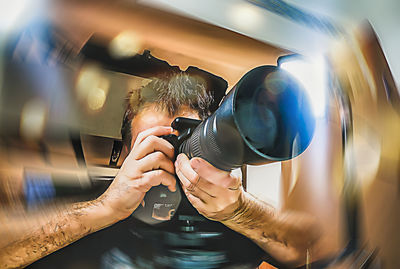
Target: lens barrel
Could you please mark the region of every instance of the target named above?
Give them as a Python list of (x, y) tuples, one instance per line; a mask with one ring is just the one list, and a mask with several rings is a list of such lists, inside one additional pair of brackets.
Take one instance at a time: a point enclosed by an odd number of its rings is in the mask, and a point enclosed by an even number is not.
[(179, 152), (185, 153), (190, 157), (202, 157), (219, 169), (228, 171), (247, 163), (255, 165), (290, 159), (299, 155), (307, 148), (312, 139), (315, 127), (315, 120), (308, 95), (300, 83), (287, 72), (276, 66), (260, 66), (248, 72), (229, 93), (216, 111), (196, 128), (190, 138), (183, 142), (179, 148)]

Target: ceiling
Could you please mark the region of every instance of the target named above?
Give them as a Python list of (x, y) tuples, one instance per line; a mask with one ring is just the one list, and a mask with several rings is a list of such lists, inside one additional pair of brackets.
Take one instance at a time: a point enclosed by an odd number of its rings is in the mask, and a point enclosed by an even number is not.
[[(211, 23), (271, 44), (307, 55), (314, 55), (328, 50), (331, 46), (334, 37), (323, 33), (317, 30), (307, 27), (296, 21), (296, 15), (292, 20), (278, 15), (244, 0), (203, 0), (200, 6), (196, 0), (147, 0), (138, 2), (142, 4), (151, 6), (192, 17)], [(397, 84), (400, 80), (400, 37), (398, 33), (400, 5), (400, 0), (385, 0), (381, 1), (363, 0), (348, 1), (344, 0), (329, 0), (325, 1), (313, 0), (285, 0), (286, 3), (305, 12), (326, 18), (330, 21), (348, 31), (367, 19), (372, 25), (377, 33)]]

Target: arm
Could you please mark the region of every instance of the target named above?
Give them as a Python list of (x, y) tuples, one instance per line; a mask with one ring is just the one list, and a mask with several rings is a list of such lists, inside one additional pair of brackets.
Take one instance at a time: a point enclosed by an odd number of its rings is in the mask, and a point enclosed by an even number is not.
[(243, 191), (240, 205), (230, 218), (220, 221), (225, 225), (251, 239), (263, 249), (276, 259), (281, 262), (290, 266), (299, 266), (304, 264), (308, 261), (312, 246), (318, 234), (318, 228), (313, 219), (303, 214), (294, 212), (286, 213), (277, 212), (273, 207)]
[(176, 172), (182, 184), (185, 193), (189, 200), (199, 213), (212, 220), (219, 221), (230, 228), (246, 236), (252, 240), (277, 260), (290, 266), (296, 266), (306, 263), (307, 255), (307, 251), (316, 238), (318, 234), (315, 222), (310, 218), (298, 213), (279, 213), (271, 206), (257, 199), (244, 191), (241, 184), (241, 177), (232, 173), (220, 170), (214, 167), (203, 159), (198, 158), (194, 158), (190, 160), (183, 154), (179, 155), (175, 164), (176, 168)]
[(147, 191), (153, 186), (161, 184), (165, 185), (172, 191), (176, 191), (176, 181), (174, 175), (174, 167), (171, 160), (174, 153), (173, 146), (158, 136), (170, 134), (173, 130), (169, 127), (154, 127), (139, 134), (130, 153), (125, 160), (118, 174), (108, 189), (97, 199), (93, 201), (78, 203), (58, 208), (58, 210), (40, 212), (36, 215), (30, 215), (21, 211), (8, 213), (3, 209), (0, 213), (0, 268), (17, 268), (25, 266), (77, 240), (86, 235), (104, 228), (127, 217), (136, 209), (143, 199)]
[(18, 268), (26, 266), (35, 261), (71, 243), (88, 234), (106, 227), (118, 221), (118, 216), (114, 215), (112, 211), (105, 207), (101, 199), (93, 201), (78, 203), (49, 212), (45, 212), (46, 216), (19, 214), (19, 216), (2, 216), (1, 219), (2, 226), (1, 230), (2, 238), (2, 247), (0, 251), (0, 268)]

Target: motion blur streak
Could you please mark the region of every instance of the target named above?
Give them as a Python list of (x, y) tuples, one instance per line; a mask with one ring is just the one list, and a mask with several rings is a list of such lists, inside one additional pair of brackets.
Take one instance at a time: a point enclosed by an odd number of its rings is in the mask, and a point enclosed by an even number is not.
[(27, 102), (24, 106), (22, 111), (20, 125), (20, 129), (21, 135), (25, 138), (29, 140), (37, 140), (41, 138), (44, 130), (47, 117), (47, 109), (46, 105), (42, 100), (38, 99), (32, 99)]
[(102, 72), (101, 68), (95, 65), (85, 65), (81, 70), (78, 77), (76, 86), (77, 96), (79, 100), (91, 110), (95, 112), (99, 110), (104, 106), (107, 96), (110, 85), (110, 81)]
[(139, 35), (132, 31), (124, 31), (119, 34), (110, 41), (109, 48), (110, 54), (115, 58), (126, 58), (131, 57), (137, 54), (140, 50), (142, 46), (142, 42), (139, 36)]
[[(77, 1), (65, 0), (50, 1), (0, 0), (0, 228), (0, 248), (45, 223), (50, 215), (66, 211), (65, 205), (52, 195), (57, 192), (52, 184), (57, 181), (63, 188), (65, 181), (81, 188), (82, 182), (100, 179), (104, 181), (114, 178), (125, 156), (113, 147), (121, 141), (119, 129), (124, 112), (124, 98), (127, 92), (149, 82), (154, 66), (132, 72), (132, 62), (137, 69), (145, 68), (132, 59), (153, 56), (168, 65), (184, 70), (190, 66), (202, 69), (226, 80), (230, 89), (248, 70), (261, 65), (276, 65), (278, 57), (298, 52), (312, 58), (283, 63), (281, 67), (292, 73), (309, 91), (317, 121), (315, 135), (308, 149), (301, 155), (290, 161), (280, 163), (281, 174), (275, 173), (283, 192), (278, 193), (282, 212), (303, 211), (316, 217), (323, 226), (320, 243), (308, 251), (311, 261), (333, 256), (332, 268), (359, 268), (363, 264), (382, 264), (387, 268), (399, 268), (400, 224), (400, 103), (399, 92), (386, 60), (394, 67), (399, 66), (398, 47), (382, 42), (383, 49), (371, 26), (366, 25), (355, 32), (337, 16), (342, 11), (354, 9), (361, 12), (351, 21), (356, 24), (366, 8), (379, 18), (373, 24), (384, 42), (386, 36), (394, 36), (399, 24), (392, 21), (398, 16), (399, 1), (341, 1), (328, 1), (325, 10), (341, 5), (332, 15), (332, 23), (306, 10), (306, 6), (322, 7), (325, 1), (296, 1), (280, 1), (229, 0), (211, 1), (168, 0), (124, 1), (96, 0)], [(263, 183), (254, 187), (260, 193), (266, 193), (273, 175), (263, 170), (257, 175)], [(37, 15), (36, 10), (51, 2), (51, 8), (44, 8), (38, 22), (30, 24), (20, 32), (27, 20)], [(90, 58), (82, 53), (89, 40), (101, 51)], [(84, 261), (91, 248), (69, 259)], [(176, 14), (164, 9), (166, 3), (182, 13)], [(110, 168), (110, 156), (120, 156), (119, 161)], [(247, 177), (247, 188), (253, 184), (252, 177)], [(382, 49), (386, 52), (396, 52), (386, 59)], [(87, 163), (81, 172), (79, 162), (83, 160)], [(207, 256), (192, 255), (210, 262)], [(330, 49), (327, 45), (333, 38), (335, 43)], [(112, 252), (119, 260), (125, 257)], [(159, 237), (154, 236), (154, 241), (159, 245)], [(110, 268), (116, 266), (111, 259)]]
[[(351, 38), (344, 41), (340, 46), (335, 48), (330, 58), (332, 70), (336, 84), (336, 99), (339, 105), (339, 110), (342, 128), (344, 148), (343, 157), (343, 194), (346, 202), (347, 220), (350, 227), (359, 226), (355, 229), (349, 228), (350, 241), (349, 245), (357, 249), (364, 244), (370, 244), (388, 264), (390, 268), (396, 268), (395, 264), (399, 265), (396, 255), (400, 238), (396, 227), (400, 225), (399, 207), (400, 149), (400, 119), (399, 94), (377, 38), (373, 30), (369, 24), (364, 24)], [(355, 257), (353, 267), (358, 267)]]

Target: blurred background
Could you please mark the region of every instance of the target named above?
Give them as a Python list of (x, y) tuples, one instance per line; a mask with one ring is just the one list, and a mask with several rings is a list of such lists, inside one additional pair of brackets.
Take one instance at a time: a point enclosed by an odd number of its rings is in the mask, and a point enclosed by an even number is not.
[[(309, 213), (317, 218), (323, 230), (314, 259), (331, 258), (334, 266), (345, 268), (400, 268), (400, 262), (397, 257), (400, 246), (400, 169), (400, 102), (398, 86), (400, 78), (400, 38), (398, 34), (400, 2), (396, 0), (366, 1), (222, 0), (218, 1), (146, 0), (91, 1), (65, 0), (43, 1), (14, 0), (0, 3), (0, 201), (2, 210), (32, 210), (60, 199), (74, 200), (89, 199), (101, 193), (117, 172), (124, 158), (120, 132), (125, 106), (124, 99), (127, 92), (147, 84), (150, 78), (158, 74), (180, 70), (201, 77), (213, 91), (217, 106), (219, 101), (248, 70), (261, 65), (278, 65), (291, 73), (304, 85), (311, 99), (317, 124), (313, 140), (307, 151), (293, 160), (260, 166), (248, 166), (244, 174), (247, 191), (283, 211), (297, 210)], [(271, 268), (265, 262), (260, 268)]]

